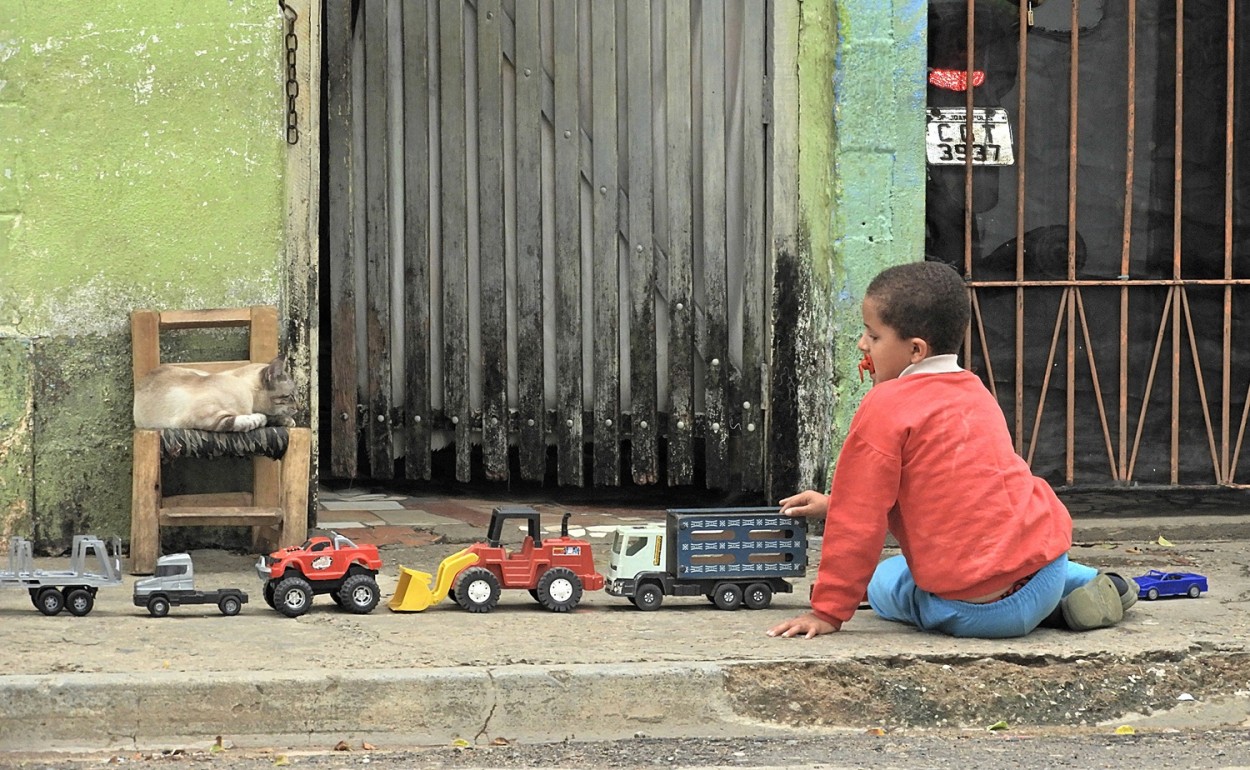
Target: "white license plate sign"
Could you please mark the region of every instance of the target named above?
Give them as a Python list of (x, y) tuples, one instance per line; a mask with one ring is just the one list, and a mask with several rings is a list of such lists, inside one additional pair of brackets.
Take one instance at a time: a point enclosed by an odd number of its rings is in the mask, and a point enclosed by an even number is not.
[[(968, 150), (966, 108), (929, 108), (927, 112), (926, 143), (928, 164), (936, 165), (965, 165)], [(986, 165), (995, 166), (1014, 164), (1014, 158), (1010, 123), (1005, 108), (974, 108), (973, 113), (972, 163), (978, 166)]]

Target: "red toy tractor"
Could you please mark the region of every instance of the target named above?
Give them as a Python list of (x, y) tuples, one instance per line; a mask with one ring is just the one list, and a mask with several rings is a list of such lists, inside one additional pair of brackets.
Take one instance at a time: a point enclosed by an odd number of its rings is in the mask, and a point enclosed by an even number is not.
[[(590, 543), (585, 540), (572, 538), (568, 534), (568, 512), (563, 515), (560, 537), (542, 538), (539, 512), (527, 506), (512, 506), (493, 509), (486, 542), (473, 544), (460, 553), (476, 555), (476, 561), (461, 570), (452, 582), (451, 596), (461, 607), (471, 612), (487, 613), (496, 607), (503, 588), (527, 589), (540, 604), (554, 612), (569, 612), (579, 603), (585, 590), (601, 590), (604, 584), (604, 577), (595, 571)], [(518, 550), (510, 554), (500, 543), (505, 521), (521, 519), (527, 523), (527, 534)]]

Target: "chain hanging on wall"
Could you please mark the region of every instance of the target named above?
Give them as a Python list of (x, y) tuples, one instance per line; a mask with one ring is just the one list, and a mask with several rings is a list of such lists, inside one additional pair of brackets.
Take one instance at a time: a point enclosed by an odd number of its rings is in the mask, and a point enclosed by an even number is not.
[(295, 30), (295, 23), (298, 17), (297, 12), (287, 3), (282, 0), (278, 2), (288, 26), (285, 39), (287, 73), (286, 88), (287, 114), (286, 139), (288, 144), (293, 145), (297, 144), (299, 140), (298, 117), (296, 109), (296, 102), (299, 92), (299, 86), (297, 68), (297, 60), (298, 40)]

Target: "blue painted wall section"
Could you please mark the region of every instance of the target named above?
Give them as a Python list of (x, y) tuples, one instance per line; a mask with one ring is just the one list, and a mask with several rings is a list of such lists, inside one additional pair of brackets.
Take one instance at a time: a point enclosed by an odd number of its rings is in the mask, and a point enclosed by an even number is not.
[(833, 458), (837, 453), (854, 412), (868, 385), (860, 383), (856, 367), (861, 356), (855, 346), (862, 327), (860, 305), (866, 285), (878, 271), (892, 265), (923, 259), (925, 162), (924, 115), (926, 96), (927, 3), (923, 0), (898, 0), (892, 3), (857, 1), (835, 3), (837, 20), (835, 70), (833, 79), (835, 136), (833, 153), (835, 206), (832, 214), (833, 318), (835, 389)]

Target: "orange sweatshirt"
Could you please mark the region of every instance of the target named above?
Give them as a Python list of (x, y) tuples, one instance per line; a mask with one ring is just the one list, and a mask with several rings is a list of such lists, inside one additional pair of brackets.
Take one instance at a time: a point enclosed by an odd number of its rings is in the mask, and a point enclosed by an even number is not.
[(960, 369), (937, 366), (875, 385), (862, 400), (836, 464), (824, 534), (821, 562), (811, 598), (813, 613), (836, 626), (853, 615), (879, 560), (887, 530), (897, 538), (918, 587), (952, 601), (973, 598), (1006, 587), (1053, 561), (1071, 547), (1072, 523), (1068, 511), (1045, 481), (1033, 475), (1025, 461), (1015, 453), (1001, 408), (975, 374)]

